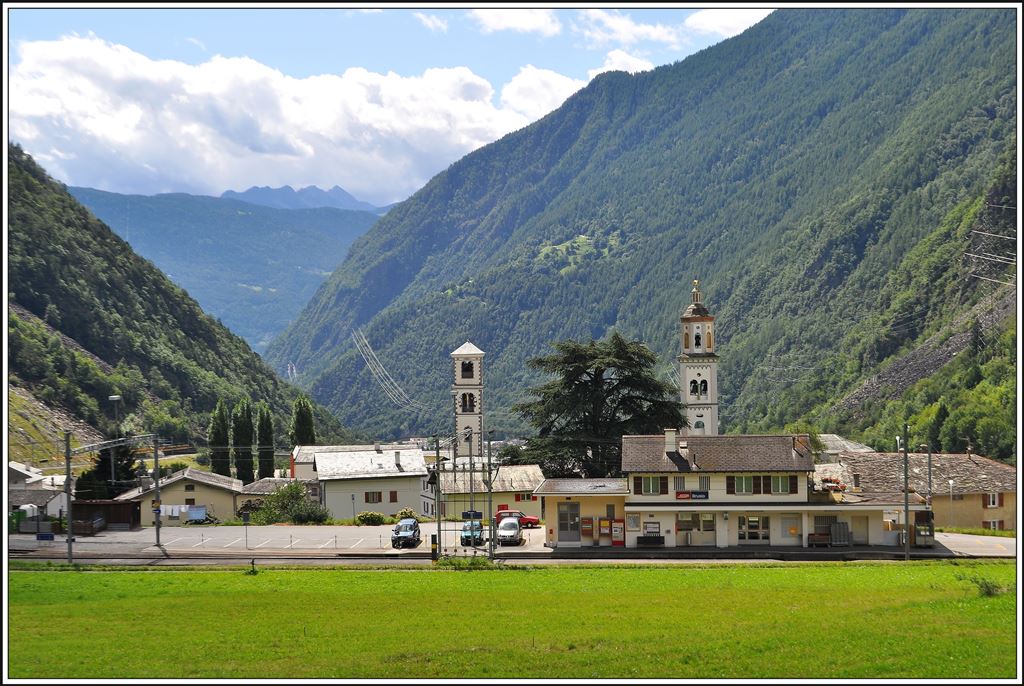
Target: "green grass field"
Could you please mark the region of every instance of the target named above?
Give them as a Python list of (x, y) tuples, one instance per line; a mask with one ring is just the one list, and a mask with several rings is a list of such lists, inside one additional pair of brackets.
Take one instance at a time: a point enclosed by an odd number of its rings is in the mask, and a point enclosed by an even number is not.
[[(20, 679), (112, 679), (579, 678), (717, 679), (1012, 678), (1016, 675), (1016, 568), (1014, 562), (945, 562), (596, 567), (537, 567), (479, 571), (330, 569), (262, 569), (250, 576), (241, 570), (9, 571), (9, 677)], [(982, 595), (979, 580), (1006, 590), (994, 595)]]

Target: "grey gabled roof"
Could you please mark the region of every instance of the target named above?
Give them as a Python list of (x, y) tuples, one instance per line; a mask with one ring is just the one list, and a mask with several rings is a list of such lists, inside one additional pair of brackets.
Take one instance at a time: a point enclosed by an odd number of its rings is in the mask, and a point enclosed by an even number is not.
[[(1017, 468), (1001, 462), (974, 454), (937, 453), (932, 455), (932, 491), (934, 499), (950, 492), (949, 479), (953, 480), (953, 494), (1016, 492)], [(903, 493), (903, 453), (840, 452), (836, 463), (817, 465), (815, 476), (819, 482), (822, 475), (838, 476), (850, 488), (854, 484), (853, 473), (859, 474), (860, 487), (864, 493)], [(910, 489), (920, 494), (926, 493), (928, 486), (928, 458), (926, 453), (908, 453), (908, 466)]]
[(540, 495), (629, 495), (628, 480), (624, 478), (588, 478), (570, 479), (546, 479), (534, 490), (534, 494)]
[(8, 501), (10, 509), (16, 509), (23, 505), (30, 504), (43, 507), (55, 498), (61, 495), (64, 491), (60, 491), (41, 489), (8, 489)]
[[(241, 493), (243, 487), (242, 480), (196, 469), (190, 467), (168, 475), (159, 481), (161, 489), (180, 480), (189, 480), (215, 487), (235, 493)], [(116, 500), (128, 500), (155, 491), (155, 485), (132, 489), (115, 497)]]
[(689, 471), (720, 472), (813, 471), (813, 457), (808, 448), (792, 435), (752, 435), (684, 436), (677, 438), (678, 450), (666, 453), (664, 435), (623, 436), (622, 443), (622, 472), (685, 472)]
[[(493, 485), (493, 492), (533, 492), (536, 487), (544, 481), (544, 476), (539, 465), (501, 465), (495, 471)], [(441, 472), (441, 493), (446, 494), (470, 493), (469, 471), (457, 471), (455, 472)], [(473, 472), (473, 492), (482, 493), (487, 491), (487, 486), (484, 480), (485, 474), (480, 472)]]
[(314, 465), (318, 481), (353, 479), (404, 477), (410, 476), (419, 477), (428, 474), (421, 448), (406, 446), (402, 449), (376, 451), (371, 445), (370, 450), (338, 452), (322, 452), (318, 449), (314, 455)]

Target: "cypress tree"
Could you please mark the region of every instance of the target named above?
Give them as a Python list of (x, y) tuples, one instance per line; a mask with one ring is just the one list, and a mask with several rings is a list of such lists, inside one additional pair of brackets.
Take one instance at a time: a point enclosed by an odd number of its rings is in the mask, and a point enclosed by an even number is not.
[(246, 485), (254, 481), (253, 447), (254, 433), (252, 410), (249, 400), (243, 397), (236, 405), (232, 413), (231, 422), (231, 441), (236, 477)]
[(257, 442), (259, 478), (267, 478), (274, 476), (274, 445), (273, 422), (270, 409), (266, 402), (261, 401), (257, 406), (257, 413), (256, 432)]
[(293, 445), (316, 445), (316, 434), (313, 419), (313, 409), (310, 400), (304, 396), (300, 396), (294, 401), (292, 422), (289, 437)]
[(229, 443), (230, 439), (229, 435), (230, 425), (228, 412), (223, 400), (219, 399), (211, 417), (208, 429), (208, 446), (210, 450), (211, 464), (211, 472), (231, 477)]

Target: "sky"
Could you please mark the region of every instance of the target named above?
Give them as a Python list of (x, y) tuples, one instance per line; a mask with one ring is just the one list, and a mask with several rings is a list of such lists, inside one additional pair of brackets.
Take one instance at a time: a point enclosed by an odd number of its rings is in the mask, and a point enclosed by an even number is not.
[(148, 195), (170, 192), (210, 195), (257, 186), (340, 186), (360, 199), (380, 205), (403, 200), (461, 157), (543, 117), (598, 74), (612, 69), (638, 73), (677, 61), (745, 30), (772, 11), (767, 5), (712, 9), (681, 5), (565, 7), (561, 8), (475, 9), (455, 4), (356, 9), (351, 5), (257, 6), (52, 6), (5, 3), (6, 134), (60, 182), (119, 193)]

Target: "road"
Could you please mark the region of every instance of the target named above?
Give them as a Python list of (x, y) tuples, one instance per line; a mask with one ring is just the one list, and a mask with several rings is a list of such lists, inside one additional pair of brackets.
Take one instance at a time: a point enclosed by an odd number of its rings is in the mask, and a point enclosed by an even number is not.
[[(277, 554), (292, 551), (308, 556), (311, 552), (327, 555), (365, 553), (375, 555), (387, 552), (400, 555), (412, 552), (431, 553), (431, 536), (437, 532), (437, 523), (422, 523), (421, 528), (421, 543), (418, 547), (394, 550), (391, 545), (392, 526), (305, 526), (289, 525), (255, 526), (161, 526), (160, 541), (163, 550), (176, 556), (194, 553), (236, 553), (243, 555), (273, 552)], [(149, 527), (133, 531), (104, 531), (94, 536), (77, 536), (72, 551), (118, 555), (149, 552), (158, 553), (155, 528)], [(439, 549), (442, 554), (472, 555), (474, 548), (460, 546), (461, 522), (443, 522)], [(66, 539), (58, 534), (53, 542), (37, 542), (34, 534), (15, 534), (8, 537), (9, 549), (24, 550), (45, 547), (66, 551)], [(544, 528), (524, 529), (526, 545), (515, 547), (516, 552), (544, 552)], [(475, 548), (481, 553), (486, 550), (486, 544)]]
[[(74, 543), (73, 552), (82, 563), (179, 565), (184, 564), (238, 564), (240, 560), (257, 560), (256, 564), (383, 564), (404, 566), (429, 565), (430, 537), (436, 530), (436, 523), (421, 524), (422, 543), (414, 549), (393, 550), (390, 544), (391, 526), (238, 526), (166, 527), (161, 528), (161, 548), (156, 547), (155, 529), (147, 528), (134, 531), (106, 531), (96, 536), (79, 536)], [(1016, 557), (1016, 538), (937, 533), (935, 552), (948, 551), (958, 557)], [(543, 546), (544, 528), (525, 530), (527, 545), (511, 548), (496, 547), (496, 551), (525, 555), (523, 559), (505, 559), (504, 564), (631, 564), (639, 561), (623, 549), (622, 557), (594, 559), (545, 559), (551, 550)], [(8, 550), (30, 552), (35, 557), (64, 558), (67, 549), (65, 539), (59, 534), (53, 542), (37, 541), (34, 534), (13, 534), (8, 536)], [(486, 553), (486, 545), (473, 548), (458, 545), (459, 523), (444, 523), (440, 554), (467, 556)], [(679, 560), (663, 558), (643, 562), (661, 564), (726, 563), (741, 561), (722, 555), (714, 558)], [(13, 551), (8, 558), (26, 556)]]

